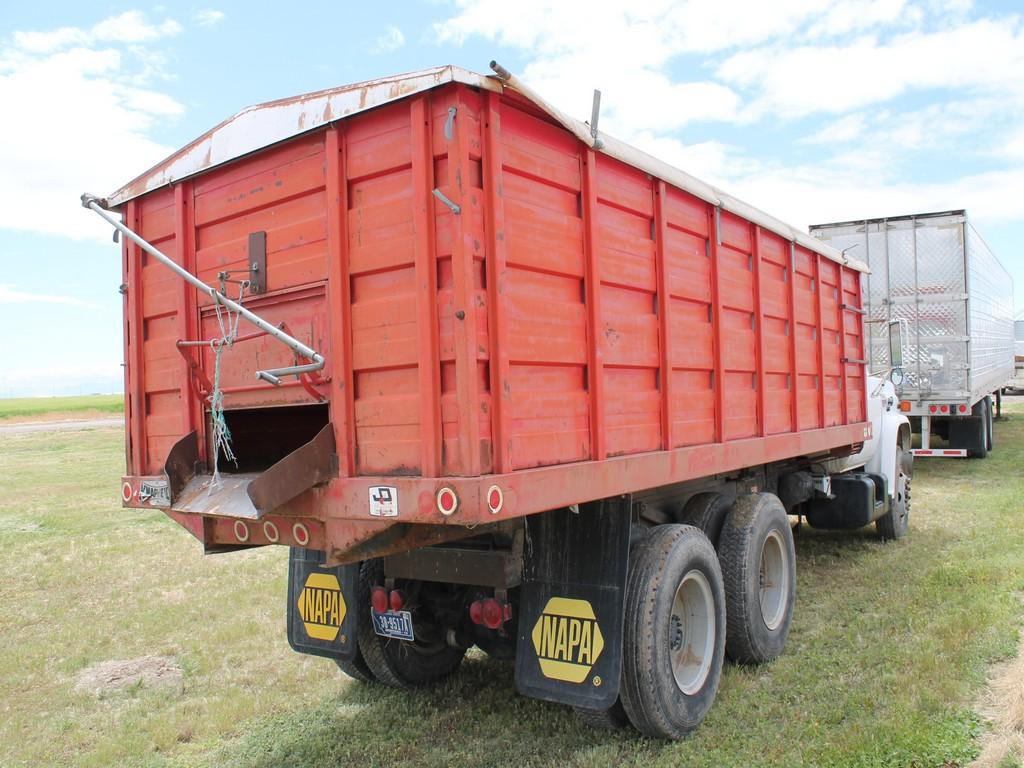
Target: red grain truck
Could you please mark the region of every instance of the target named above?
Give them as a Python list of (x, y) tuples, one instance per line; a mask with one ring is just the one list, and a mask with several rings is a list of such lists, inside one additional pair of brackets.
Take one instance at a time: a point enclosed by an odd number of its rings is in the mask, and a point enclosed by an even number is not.
[(793, 614), (796, 578), (791, 514), (823, 528), (858, 528), (874, 522), (884, 538), (904, 535), (909, 514), (910, 432), (888, 383), (865, 376), (862, 265), (772, 217), (551, 107), (496, 64), (494, 77), (448, 66), (262, 104), (230, 118), (105, 199), (82, 198), (122, 234), (127, 470), (120, 486), (124, 507), (162, 510), (215, 553), (276, 544), (291, 546), (287, 628), (294, 650), (331, 658), (353, 678), (410, 688), (452, 675), (471, 646), (516, 662), (516, 687), (526, 695), (573, 705), (592, 723), (633, 726), (655, 736), (679, 739), (698, 725), (714, 700), (725, 655), (740, 663), (765, 662), (782, 652)]

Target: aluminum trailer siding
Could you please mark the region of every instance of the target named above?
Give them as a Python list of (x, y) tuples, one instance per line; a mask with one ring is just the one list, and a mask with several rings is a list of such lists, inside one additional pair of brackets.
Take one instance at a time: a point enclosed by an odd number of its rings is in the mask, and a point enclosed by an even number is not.
[(927, 419), (953, 415), (971, 415), (983, 399), (1000, 390), (1013, 375), (1013, 288), (1010, 276), (971, 223), (965, 210), (812, 225), (809, 233), (840, 250), (866, 260), (872, 272), (864, 277), (871, 371), (886, 371), (890, 364), (886, 324), (878, 321), (905, 320), (903, 381), (899, 391), (907, 414)]

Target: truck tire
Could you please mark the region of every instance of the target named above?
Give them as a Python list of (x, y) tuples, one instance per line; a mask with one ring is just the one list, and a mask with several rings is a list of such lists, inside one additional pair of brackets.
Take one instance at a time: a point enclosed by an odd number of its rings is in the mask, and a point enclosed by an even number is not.
[(912, 460), (912, 455), (907, 456), (902, 447), (898, 447), (896, 453), (896, 465), (898, 469), (890, 510), (875, 521), (877, 535), (884, 540), (894, 540), (902, 538), (908, 531), (911, 506), (911, 479), (910, 474), (907, 470), (907, 459)]
[(989, 447), (989, 424), (985, 397), (972, 407), (972, 419), (964, 422), (970, 425), (972, 429), (963, 431), (973, 432), (966, 441), (968, 445), (968, 457), (982, 459), (987, 457)]
[(621, 700), (629, 720), (641, 732), (657, 738), (682, 739), (699, 726), (715, 700), (724, 658), (725, 598), (721, 569), (713, 546), (703, 532), (691, 526), (671, 524), (656, 527), (633, 547), (626, 589)]
[(732, 503), (730, 498), (721, 494), (712, 492), (702, 492), (691, 497), (682, 508), (679, 517), (679, 523), (693, 526), (703, 531), (716, 549), (719, 542), (721, 530)]
[(994, 441), (994, 414), (991, 396), (987, 396), (985, 399), (987, 416), (987, 436), (986, 447), (989, 452), (993, 451)]
[(602, 710), (585, 709), (579, 707), (575, 708), (577, 715), (582, 721), (593, 728), (609, 730), (614, 730), (624, 728), (630, 724), (630, 720), (624, 708), (620, 697), (610, 708)]
[(796, 580), (795, 548), (787, 514), (780, 500), (771, 493), (753, 493), (737, 498), (726, 520), (718, 547), (725, 587), (727, 612), (726, 650), (732, 660), (745, 664), (764, 663), (777, 657), (782, 651), (789, 633), (794, 608)]
[(369, 593), (372, 585), (382, 583), (384, 578), (382, 561), (378, 559), (363, 562), (360, 572), (360, 594), (368, 597), (361, 601), (358, 634), (359, 651), (369, 670), (376, 679), (391, 687), (402, 689), (412, 689), (429, 685), (446, 678), (454, 673), (463, 660), (465, 650), (450, 647), (445, 641), (443, 632), (440, 640), (428, 644), (418, 639), (410, 642), (378, 636), (374, 631), (370, 609)]
[(376, 679), (366, 662), (358, 648), (355, 656), (351, 661), (335, 660), (337, 665), (341, 671), (349, 677), (359, 682), (366, 684), (376, 682)]

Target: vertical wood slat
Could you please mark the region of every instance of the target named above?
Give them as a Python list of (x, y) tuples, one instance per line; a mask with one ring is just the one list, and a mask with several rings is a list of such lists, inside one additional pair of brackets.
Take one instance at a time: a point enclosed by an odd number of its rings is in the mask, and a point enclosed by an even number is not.
[[(858, 420), (867, 421), (868, 385), (869, 357), (870, 353), (868, 331), (872, 326), (866, 323), (866, 315), (863, 315), (860, 326), (860, 350), (857, 356), (867, 362), (860, 366), (861, 372), (861, 383), (863, 394), (861, 410), (857, 415)], [(856, 282), (857, 307), (864, 308), (863, 282), (858, 275)]]
[[(122, 302), (123, 360), (122, 364), (123, 382), (125, 397), (124, 429), (125, 437), (125, 465), (129, 474), (137, 473), (139, 466), (134, 457), (135, 445), (134, 435), (136, 416), (133, 411), (132, 393), (133, 367), (130, 362), (133, 349), (131, 345), (133, 301), (134, 288), (132, 284), (133, 272), (128, 268), (132, 252), (129, 245), (130, 240), (122, 235), (121, 240), (122, 274), (121, 286)], [(126, 208), (125, 221), (129, 221)]]
[(842, 266), (835, 268), (837, 279), (836, 314), (838, 322), (839, 343), (840, 377), (841, 394), (840, 398), (841, 410), (841, 424), (849, 424), (848, 413), (849, 408), (848, 399), (848, 388), (845, 316), (846, 312), (843, 308), (845, 304), (843, 281), (844, 277)]
[(815, 301), (816, 345), (816, 350), (818, 374), (817, 400), (819, 428), (825, 428), (825, 377), (823, 344), (824, 346), (822, 315), (822, 285), (820, 275), (820, 261), (822, 257), (815, 252), (810, 252), (813, 262), (813, 274)]
[(453, 137), (448, 144), (449, 182), (455, 192), (454, 202), (461, 207), (461, 213), (452, 216), (453, 236), (452, 240), (453, 310), (464, 314), (461, 320), (457, 314), (454, 321), (456, 372), (456, 388), (459, 405), (459, 443), (460, 451), (459, 474), (479, 475), (481, 471), (480, 440), (480, 395), (478, 375), (479, 354), (478, 349), (475, 276), (471, 226), (473, 217), (473, 208), (470, 189), (468, 119), (464, 116), (469, 112), (464, 100), (465, 88), (459, 85), (456, 90), (456, 116), (453, 122)]
[(756, 414), (758, 435), (763, 436), (767, 435), (765, 407), (766, 393), (765, 389), (766, 377), (765, 370), (766, 360), (764, 319), (762, 312), (761, 271), (761, 228), (756, 225), (751, 225), (752, 245), (751, 261), (753, 277), (753, 289), (755, 328), (755, 364), (757, 389), (756, 396)]
[(724, 387), (725, 383), (721, 345), (723, 339), (721, 322), (722, 316), (722, 306), (720, 292), (719, 261), (720, 228), (719, 209), (713, 205), (707, 208), (708, 224), (708, 245), (710, 261), (711, 283), (714, 384), (714, 394), (715, 442), (724, 442)]
[[(180, 266), (192, 274), (196, 272), (195, 237), (193, 207), (193, 187), (191, 181), (185, 181), (174, 187), (175, 227), (175, 238)], [(182, 355), (180, 367), (180, 391), (183, 435), (201, 428), (202, 410), (194, 385), (188, 361)], [(195, 289), (182, 279), (177, 301), (178, 325), (179, 338), (183, 340), (198, 339), (198, 321)], [(205, 442), (200, 431), (199, 447), (201, 455), (205, 454)]]
[(440, 476), (441, 413), (440, 408), (440, 375), (437, 300), (437, 276), (433, 195), (434, 177), (430, 104), (427, 96), (420, 96), (411, 101), (410, 110), (412, 145), (412, 162), (411, 169), (413, 192), (414, 264), (416, 287), (416, 310), (419, 353), (418, 364), (418, 379), (421, 407), (421, 474), (426, 477)]
[(495, 472), (502, 473), (512, 471), (510, 443), (511, 437), (507, 306), (504, 296), (505, 292), (507, 256), (503, 200), (500, 111), (500, 96), (492, 92), (486, 92), (482, 124), (483, 178), (485, 198), (485, 223), (487, 243), (486, 265), (487, 269), (491, 404), (492, 424), (492, 446)]
[(787, 269), (788, 297), (788, 333), (789, 341), (788, 348), (790, 379), (790, 408), (791, 430), (795, 432), (799, 430), (799, 408), (798, 403), (799, 381), (796, 350), (796, 328), (797, 324), (795, 287), (796, 283), (796, 272), (795, 241), (789, 241), (789, 257)]
[(668, 276), (667, 249), (668, 226), (664, 209), (667, 192), (667, 184), (659, 179), (654, 182), (654, 224), (657, 279), (657, 307), (659, 319), (660, 349), (660, 381), (662, 446), (664, 450), (671, 450), (675, 445), (673, 404), (674, 400), (673, 383), (673, 343), (669, 313), (671, 305)]
[[(128, 245), (128, 314), (130, 325), (128, 346), (130, 355), (126, 362), (128, 369), (128, 378), (131, 383), (130, 396), (132, 400), (130, 418), (133, 429), (132, 442), (132, 461), (134, 474), (147, 474), (147, 468), (145, 462), (147, 453), (145, 424), (146, 412), (145, 404), (142, 299), (143, 286), (142, 249), (133, 242)], [(127, 202), (125, 219), (132, 231), (141, 232), (141, 217), (137, 200)]]
[(582, 194), (585, 270), (585, 293), (587, 320), (588, 358), (588, 388), (590, 396), (591, 459), (602, 460), (606, 457), (603, 357), (603, 335), (601, 331), (601, 289), (599, 260), (597, 250), (597, 206), (596, 153), (588, 148), (583, 155)]
[[(328, 129), (325, 138), (328, 269), (328, 304), (331, 345), (330, 374), (336, 394), (332, 399), (331, 414), (340, 469), (348, 476), (356, 474), (355, 448), (354, 389), (351, 346), (352, 340), (348, 234), (347, 230), (348, 200), (345, 153), (346, 149), (344, 127), (341, 123)], [(334, 404), (340, 402), (340, 408), (335, 410)]]

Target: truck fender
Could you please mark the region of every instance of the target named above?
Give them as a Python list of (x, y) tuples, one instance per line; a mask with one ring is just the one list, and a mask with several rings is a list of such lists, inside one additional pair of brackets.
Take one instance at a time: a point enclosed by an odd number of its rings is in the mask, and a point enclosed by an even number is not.
[(900, 412), (893, 410), (883, 410), (879, 422), (875, 427), (880, 431), (875, 453), (867, 463), (866, 467), (869, 472), (883, 476), (886, 481), (886, 495), (891, 499), (900, 468), (897, 464), (898, 449), (902, 449), (904, 472), (911, 475), (911, 430), (908, 418)]

